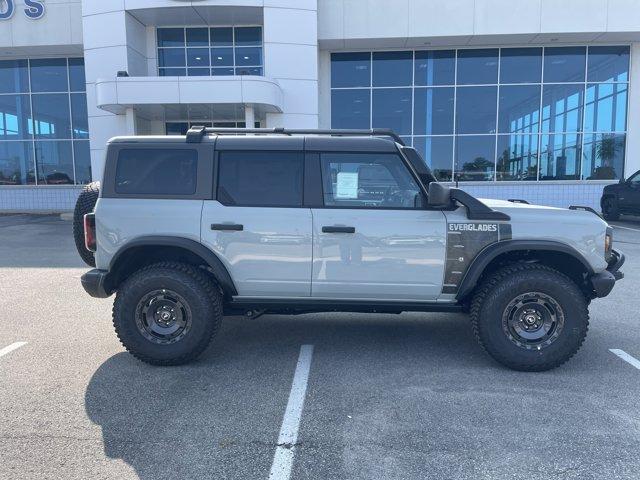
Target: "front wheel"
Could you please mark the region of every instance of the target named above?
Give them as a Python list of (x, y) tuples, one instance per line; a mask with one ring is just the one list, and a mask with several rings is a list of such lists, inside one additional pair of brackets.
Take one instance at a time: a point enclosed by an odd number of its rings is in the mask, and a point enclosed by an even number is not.
[(177, 365), (187, 363), (198, 357), (206, 348), (217, 331), (222, 319), (222, 303), (221, 294), (205, 273), (190, 265), (171, 262), (165, 262), (146, 267), (135, 273), (124, 282), (118, 290), (113, 309), (113, 321), (116, 332), (124, 347), (133, 355), (144, 362), (156, 365)]
[(514, 264), (497, 271), (484, 282), (473, 298), (470, 311), (472, 324), (479, 343), (495, 360), (512, 369), (523, 371), (542, 371), (554, 368), (564, 363), (576, 353), (584, 341), (588, 328), (587, 300), (576, 284), (563, 274), (540, 264)]

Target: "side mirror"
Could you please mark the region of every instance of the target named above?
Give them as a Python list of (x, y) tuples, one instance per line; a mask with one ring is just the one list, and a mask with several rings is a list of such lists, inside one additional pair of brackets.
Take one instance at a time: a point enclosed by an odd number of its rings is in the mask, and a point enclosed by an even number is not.
[(626, 182), (627, 181), (623, 178), (622, 177), (619, 181), (619, 184), (625, 184)]
[(440, 183), (434, 182), (429, 183), (428, 198), (428, 205), (432, 207), (437, 207), (446, 206), (450, 204), (451, 200), (450, 192), (450, 188)]

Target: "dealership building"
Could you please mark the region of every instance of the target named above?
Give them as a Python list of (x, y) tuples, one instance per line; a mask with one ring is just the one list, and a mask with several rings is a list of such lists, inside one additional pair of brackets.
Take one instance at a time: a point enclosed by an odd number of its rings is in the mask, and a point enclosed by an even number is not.
[(183, 135), (192, 124), (220, 127), (391, 128), (420, 152), (439, 180), (458, 181), (461, 187), (480, 197), (517, 198), (553, 206), (586, 205), (597, 207), (603, 187), (640, 170), (640, 0), (59, 0), (0, 0), (0, 212), (58, 212), (72, 209), (81, 185), (102, 178), (106, 142), (115, 135)]

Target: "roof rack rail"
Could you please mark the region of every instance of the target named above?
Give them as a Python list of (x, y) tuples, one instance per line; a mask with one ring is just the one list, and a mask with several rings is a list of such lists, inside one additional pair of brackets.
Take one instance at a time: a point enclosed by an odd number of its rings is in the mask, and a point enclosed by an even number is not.
[(346, 136), (380, 136), (389, 137), (404, 147), (405, 145), (404, 141), (396, 133), (389, 129), (300, 129), (278, 128), (221, 128), (198, 126), (192, 126), (186, 134), (186, 139), (187, 143), (200, 143), (205, 134), (211, 134), (219, 135), (230, 134), (252, 134), (309, 135)]

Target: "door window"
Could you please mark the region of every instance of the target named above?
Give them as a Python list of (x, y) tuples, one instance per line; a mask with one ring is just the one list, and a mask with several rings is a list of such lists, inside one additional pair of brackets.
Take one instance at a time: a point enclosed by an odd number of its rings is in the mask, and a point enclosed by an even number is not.
[(416, 208), (416, 199), (420, 192), (418, 185), (399, 157), (393, 154), (354, 154), (348, 153), (330, 154), (321, 154), (321, 159), (325, 206), (334, 206), (352, 208), (390, 208), (411, 209)]
[(226, 151), (220, 153), (217, 198), (223, 205), (269, 207), (302, 207), (303, 161), (303, 156), (300, 152), (256, 151)]
[(634, 187), (639, 187), (640, 185), (640, 172), (639, 172), (635, 174), (628, 180), (629, 185), (633, 186)]

